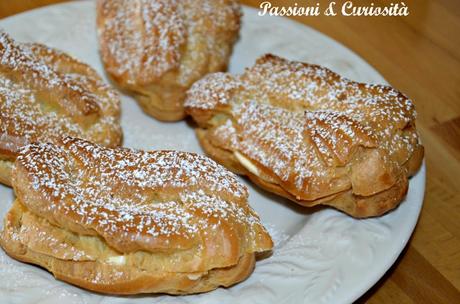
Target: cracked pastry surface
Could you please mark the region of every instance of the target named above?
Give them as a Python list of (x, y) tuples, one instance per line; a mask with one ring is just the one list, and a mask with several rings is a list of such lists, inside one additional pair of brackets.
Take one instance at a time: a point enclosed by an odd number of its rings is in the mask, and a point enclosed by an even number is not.
[(17, 43), (4, 32), (0, 32), (0, 182), (10, 185), (11, 181), (11, 167), (21, 147), (33, 142), (41, 142), (54, 141), (58, 138), (65, 136), (71, 136), (83, 138), (108, 146), (117, 146), (121, 143), (120, 110), (120, 100), (118, 94), (101, 80), (99, 75), (90, 67), (64, 53), (37, 43)]
[(197, 134), (201, 144), (208, 155), (237, 173), (249, 176), (252, 181), (269, 191), (276, 193), (304, 206), (323, 204), (332, 206), (356, 217), (366, 217), (380, 215), (394, 208), (403, 200), (408, 188), (408, 177), (415, 173), (420, 167), (424, 152), (415, 127), (416, 113), (412, 102), (403, 94), (389, 86), (358, 83), (347, 79), (321, 66), (291, 61), (272, 55), (265, 55), (257, 60), (254, 66), (245, 70), (244, 74), (235, 76), (227, 73), (215, 73), (207, 76), (193, 85), (189, 91), (185, 104), (186, 110), (198, 124)]
[(167, 121), (183, 119), (185, 115), (183, 105), (186, 90), (196, 81), (208, 73), (225, 70), (239, 31), (241, 10), (238, 0), (186, 0), (182, 1), (160, 0), (97, 0), (97, 24), (101, 57), (107, 72), (118, 85), (134, 94), (139, 104), (146, 113), (158, 119)]
[(23, 148), (17, 158), (13, 172), (13, 185), (17, 198), (5, 219), (4, 228), (0, 235), (0, 244), (9, 255), (21, 261), (39, 265), (50, 271), (57, 278), (87, 289), (104, 293), (119, 294), (154, 293), (186, 294), (209, 291), (221, 286), (229, 286), (244, 280), (254, 269), (256, 253), (271, 250), (273, 243), (258, 217), (247, 203), (248, 191), (233, 174), (207, 157), (191, 153), (172, 151), (159, 151), (145, 152), (121, 148), (111, 149), (96, 145), (80, 139), (66, 138), (59, 144), (33, 144)]

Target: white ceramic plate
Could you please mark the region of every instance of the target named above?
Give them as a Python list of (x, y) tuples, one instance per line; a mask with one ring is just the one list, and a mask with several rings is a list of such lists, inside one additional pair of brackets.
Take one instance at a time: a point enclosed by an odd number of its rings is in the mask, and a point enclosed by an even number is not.
[[(125, 303), (129, 302), (146, 303), (349, 303), (355, 300), (373, 285), (395, 261), (407, 242), (415, 226), (423, 201), (425, 181), (425, 166), (411, 179), (408, 196), (398, 209), (380, 218), (363, 220), (357, 220), (331, 209), (313, 212), (260, 190), (243, 180), (250, 187), (250, 203), (256, 210), (269, 230), (276, 244), (273, 256), (258, 263), (252, 276), (244, 282), (228, 289), (220, 288), (212, 292), (199, 295), (176, 297), (161, 295), (149, 295), (133, 297), (105, 296), (80, 289), (54, 279), (52, 275), (40, 268), (16, 262), (8, 257), (0, 249), (0, 303)], [(376, 83), (385, 83), (384, 79), (367, 63), (345, 47), (312, 29), (287, 19), (275, 17), (259, 17), (254, 9), (245, 8), (241, 38), (236, 47), (231, 62), (230, 71), (236, 73), (251, 65), (258, 56), (269, 52), (289, 58), (324, 65), (354, 80)], [(17, 15), (0, 21), (0, 26), (19, 41), (37, 41), (63, 50), (89, 64), (103, 74), (98, 52), (95, 27), (95, 6), (93, 2), (82, 1), (51, 6)], [(144, 115), (134, 101), (129, 96), (123, 96), (122, 119), (126, 146), (145, 149), (175, 149), (202, 153), (192, 129), (186, 122), (170, 123), (161, 123)], [(13, 194), (9, 188), (0, 186), (0, 214), (2, 218), (11, 205)]]

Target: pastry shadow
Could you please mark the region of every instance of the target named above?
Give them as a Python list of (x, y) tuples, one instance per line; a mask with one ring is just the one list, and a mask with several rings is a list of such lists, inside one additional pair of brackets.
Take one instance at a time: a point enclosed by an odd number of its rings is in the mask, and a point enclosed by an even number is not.
[(244, 176), (239, 176), (248, 184), (250, 184), (250, 195), (249, 197), (251, 201), (251, 192), (256, 192), (265, 199), (271, 201), (288, 209), (289, 209), (295, 213), (300, 215), (309, 216), (315, 213), (325, 209), (330, 209), (330, 207), (322, 205), (318, 205), (310, 207), (300, 205), (288, 199), (278, 195), (265, 190), (259, 187), (252, 182), (248, 177)]
[(262, 252), (256, 252), (255, 255), (256, 261), (258, 262), (262, 260), (268, 259), (269, 258), (273, 255), (274, 251), (273, 249), (268, 251)]
[(185, 122), (187, 126), (193, 130), (194, 131), (197, 127), (198, 129), (198, 125), (195, 121), (191, 116), (187, 115), (184, 119)]

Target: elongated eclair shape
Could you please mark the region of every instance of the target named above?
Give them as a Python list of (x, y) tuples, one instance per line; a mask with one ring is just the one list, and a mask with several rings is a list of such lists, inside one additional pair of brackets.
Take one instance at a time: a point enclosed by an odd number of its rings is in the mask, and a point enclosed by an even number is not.
[(9, 255), (18, 260), (39, 265), (50, 271), (57, 278), (87, 289), (104, 293), (121, 294), (154, 293), (187, 294), (209, 291), (221, 286), (230, 286), (243, 280), (253, 272), (256, 253), (272, 250), (273, 242), (256, 214), (247, 203), (248, 193), (246, 187), (237, 180), (236, 176), (206, 157), (191, 153), (171, 151), (159, 151), (145, 152), (126, 149), (109, 149), (79, 139), (67, 138), (59, 144), (32, 144), (23, 149), (16, 160), (13, 172), (13, 184), (17, 198), (6, 218), (0, 238), (0, 244)]
[(211, 74), (194, 84), (189, 91), (185, 104), (186, 110), (198, 124), (197, 134), (201, 144), (207, 154), (236, 173), (248, 175), (251, 180), (265, 189), (305, 206), (322, 204), (332, 206), (356, 217), (378, 216), (396, 207), (404, 198), (408, 188), (408, 177), (415, 173), (421, 165), (424, 152), (415, 127), (415, 110), (412, 102), (403, 94), (389, 86), (358, 83), (342, 77), (324, 67), (299, 62), (289, 61), (273, 55), (265, 55), (256, 61), (255, 65), (240, 75), (221, 73)]
[(133, 94), (139, 104), (146, 113), (160, 120), (171, 121), (183, 119), (185, 114), (183, 105), (186, 91), (193, 83), (209, 73), (226, 70), (233, 47), (239, 34), (241, 11), (239, 0), (183, 0), (179, 1), (161, 0), (97, 0), (97, 26), (101, 56), (105, 69), (116, 84)]
[(120, 123), (120, 99), (116, 91), (109, 87), (91, 67), (77, 60), (62, 52), (37, 43), (17, 43), (4, 32), (0, 32), (0, 182), (11, 186), (11, 168), (20, 148), (32, 142), (52, 142), (62, 137), (70, 136), (82, 138), (110, 147), (114, 147), (121, 144), (122, 135)]

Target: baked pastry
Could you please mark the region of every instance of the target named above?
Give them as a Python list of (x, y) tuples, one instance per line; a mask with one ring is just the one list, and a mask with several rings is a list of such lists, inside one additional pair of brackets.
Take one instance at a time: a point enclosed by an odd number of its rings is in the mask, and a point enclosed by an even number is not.
[(172, 151), (141, 152), (122, 148), (115, 149), (105, 148), (80, 139), (66, 138), (59, 144), (32, 144), (23, 149), (16, 160), (13, 172), (13, 185), (17, 198), (6, 217), (3, 230), (0, 235), (0, 244), (9, 255), (18, 260), (39, 265), (53, 273), (55, 277), (90, 290), (113, 294), (160, 293), (181, 294), (204, 292), (222, 286), (228, 286), (244, 280), (254, 269), (256, 253), (271, 250), (272, 240), (247, 202), (248, 189), (238, 181), (236, 176), (207, 157), (191, 153)]
[(36, 43), (29, 44), (15, 43), (5, 32), (0, 32), (0, 182), (10, 186), (11, 180), (11, 167), (21, 147), (32, 142), (52, 141), (62, 136), (71, 136), (84, 138), (108, 146), (116, 146), (120, 144), (122, 135), (119, 121), (120, 113), (120, 100), (118, 94), (106, 84), (102, 80), (92, 68), (61, 52)]
[(202, 146), (210, 156), (236, 173), (247, 175), (254, 182), (263, 188), (305, 206), (330, 205), (355, 217), (366, 217), (380, 215), (396, 207), (404, 197), (408, 188), (408, 177), (415, 173), (420, 166), (424, 152), (416, 131), (414, 106), (406, 96), (389, 86), (359, 83), (346, 79), (323, 67), (299, 62), (290, 61), (271, 55), (265, 55), (239, 76), (221, 73), (210, 74), (192, 86), (185, 103), (186, 110), (198, 124), (197, 134)]
[(186, 91), (194, 82), (208, 73), (225, 70), (239, 31), (241, 10), (238, 0), (186, 0), (180, 1), (158, 0), (97, 0), (97, 25), (99, 36), (100, 51), (103, 63), (108, 74), (119, 86), (133, 93), (139, 104), (146, 113), (160, 120), (169, 121), (179, 120), (185, 117), (183, 105)]

